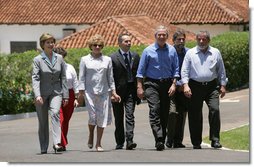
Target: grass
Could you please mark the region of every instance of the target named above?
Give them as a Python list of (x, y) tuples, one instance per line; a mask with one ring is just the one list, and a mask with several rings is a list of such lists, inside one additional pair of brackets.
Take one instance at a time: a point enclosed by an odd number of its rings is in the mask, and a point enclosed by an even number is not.
[[(223, 132), (220, 133), (220, 142), (222, 145), (222, 146), (230, 149), (239, 150), (249, 150), (249, 142), (250, 136), (249, 138), (250, 133), (249, 129), (249, 125), (246, 125), (238, 128)], [(210, 144), (209, 137), (205, 137), (203, 140), (203, 142), (208, 143)]]

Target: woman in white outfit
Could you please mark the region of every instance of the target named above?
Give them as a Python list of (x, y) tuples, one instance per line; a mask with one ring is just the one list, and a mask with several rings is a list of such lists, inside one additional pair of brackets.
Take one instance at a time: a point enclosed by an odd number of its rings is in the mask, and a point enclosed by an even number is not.
[(115, 85), (113, 77), (112, 63), (111, 58), (102, 54), (101, 51), (104, 46), (104, 42), (103, 38), (99, 35), (95, 35), (90, 38), (88, 42), (89, 47), (91, 50), (90, 54), (81, 58), (79, 72), (79, 103), (82, 103), (82, 97), (85, 96), (86, 104), (87, 109), (89, 114), (89, 122), (88, 120), (89, 134), (88, 146), (91, 150), (93, 148), (93, 144), (94, 132), (95, 126), (97, 126), (97, 135), (96, 150), (100, 152), (104, 150), (101, 145), (101, 140), (103, 133), (104, 128), (112, 122), (111, 103), (111, 95), (116, 101), (120, 101), (122, 99), (116, 93), (115, 89)]

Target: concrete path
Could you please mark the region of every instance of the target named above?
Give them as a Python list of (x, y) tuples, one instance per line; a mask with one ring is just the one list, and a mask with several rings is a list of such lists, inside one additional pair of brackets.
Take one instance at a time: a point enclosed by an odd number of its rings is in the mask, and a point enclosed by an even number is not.
[[(148, 108), (147, 103), (142, 103), (141, 105), (137, 106), (135, 114), (136, 120), (134, 140), (138, 145), (136, 150), (115, 150), (114, 129), (114, 124), (108, 126), (105, 130), (102, 143), (105, 152), (96, 153), (95, 148), (89, 150), (87, 146), (88, 134), (88, 129), (87, 125), (88, 115), (87, 111), (74, 112), (73, 116), (70, 123), (69, 134), (69, 144), (66, 152), (54, 154), (52, 147), (50, 146), (46, 155), (41, 155), (40, 152), (38, 136), (37, 132), (38, 126), (37, 117), (26, 118), (7, 121), (0, 121), (0, 161), (12, 163), (33, 163), (56, 162), (63, 163), (67, 162), (76, 163), (121, 163), (126, 162), (145, 163), (150, 162), (163, 164), (168, 163), (235, 163), (250, 164), (250, 153), (247, 151), (239, 151), (224, 149), (216, 149), (210, 148), (210, 145), (203, 144), (201, 150), (193, 150), (190, 142), (188, 126), (188, 122), (186, 122), (184, 144), (188, 147), (181, 149), (167, 149), (163, 151), (156, 151), (154, 145), (154, 140), (148, 118)], [(249, 107), (249, 89), (245, 89), (243, 90), (226, 94), (226, 97), (221, 100), (221, 118), (222, 124), (221, 131), (224, 131), (244, 125), (249, 124), (250, 120)], [(204, 104), (204, 119), (203, 136), (208, 136), (207, 108)], [(52, 143), (52, 136), (50, 133), (50, 143)]]

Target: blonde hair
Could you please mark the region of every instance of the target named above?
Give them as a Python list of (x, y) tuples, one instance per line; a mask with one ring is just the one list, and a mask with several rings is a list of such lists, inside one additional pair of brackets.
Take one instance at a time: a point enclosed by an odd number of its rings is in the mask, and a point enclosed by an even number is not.
[(43, 47), (46, 40), (51, 39), (51, 37), (54, 41), (55, 44), (56, 40), (53, 35), (52, 35), (48, 33), (43, 33), (40, 37), (40, 46), (43, 50), (45, 48)]
[(102, 45), (102, 49), (104, 46), (104, 40), (102, 36), (98, 34), (97, 34), (93, 36), (88, 40), (88, 42), (87, 43), (90, 49), (91, 49), (92, 45), (98, 44), (96, 45)]

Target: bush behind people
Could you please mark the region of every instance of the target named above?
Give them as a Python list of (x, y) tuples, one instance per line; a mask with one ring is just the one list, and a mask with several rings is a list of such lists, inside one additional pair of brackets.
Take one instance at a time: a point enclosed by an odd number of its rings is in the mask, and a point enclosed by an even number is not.
[[(0, 115), (9, 114), (13, 114), (29, 112), (34, 112), (35, 110), (33, 102), (33, 97), (31, 85), (32, 62), (34, 57), (39, 54), (37, 51), (29, 51), (22, 53), (15, 53), (7, 55), (0, 54), (0, 76), (1, 80), (0, 85)], [(229, 32), (224, 34), (217, 36), (211, 39), (211, 46), (218, 48), (221, 52), (224, 61), (225, 67), (229, 81), (227, 87), (228, 90), (230, 91), (238, 89), (249, 84), (249, 32)], [(87, 48), (82, 48), (80, 49), (68, 49), (68, 55), (66, 58), (66, 62), (72, 64), (77, 71), (79, 71), (79, 64), (81, 56), (87, 55), (91, 51)], [(103, 54), (108, 55), (116, 51), (117, 51), (118, 47), (105, 47), (103, 50)], [(132, 46), (132, 50), (136, 51), (141, 56), (143, 49), (147, 46), (143, 45), (141, 46)], [(186, 46), (190, 48), (197, 44), (194, 42), (187, 42)]]

